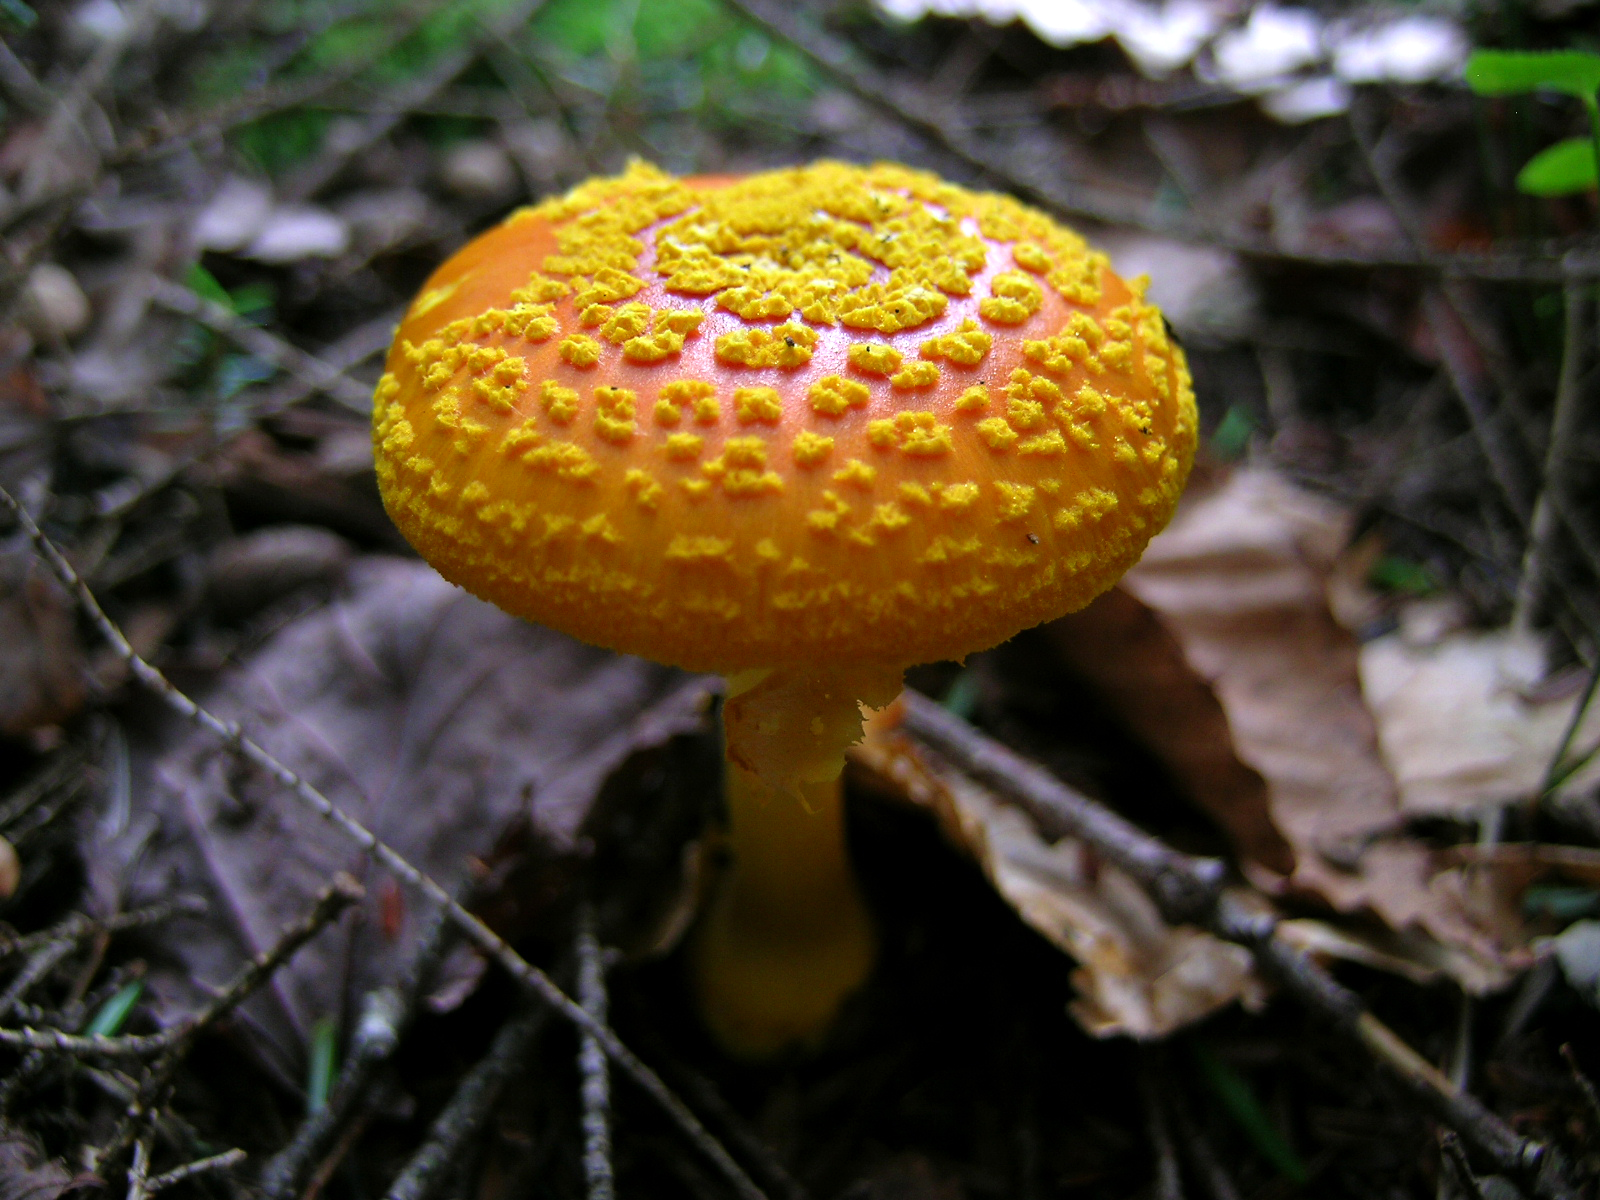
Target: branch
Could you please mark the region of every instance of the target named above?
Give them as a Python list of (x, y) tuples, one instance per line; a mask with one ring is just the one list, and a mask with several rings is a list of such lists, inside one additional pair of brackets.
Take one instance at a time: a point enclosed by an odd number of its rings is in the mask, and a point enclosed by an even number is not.
[(28, 954), (45, 945), (60, 942), (77, 942), (96, 934), (118, 932), (160, 922), (174, 915), (201, 915), (206, 909), (204, 901), (197, 897), (182, 896), (101, 920), (82, 914), (73, 914), (50, 928), (21, 937), (12, 936), (0, 937), (0, 958), (18, 954)]
[(1533, 1176), (1536, 1192), (1550, 1200), (1571, 1196), (1560, 1155), (1553, 1147), (1519, 1135), (1469, 1093), (1458, 1088), (1365, 1008), (1360, 998), (1276, 935), (1277, 918), (1223, 891), (1218, 860), (1194, 858), (1170, 848), (916, 692), (905, 691), (903, 730), (976, 780), (1014, 799), (1041, 824), (1043, 832), (1077, 836), (1128, 872), (1150, 891), (1170, 921), (1200, 921), (1218, 936), (1251, 949), (1261, 969), (1309, 1009), (1360, 1041), (1422, 1106), (1502, 1169)]
[(170, 1044), (170, 1034), (109, 1036), (101, 1035), (75, 1035), (53, 1030), (38, 1030), (25, 1027), (21, 1029), (0, 1029), (0, 1045), (37, 1050), (53, 1050), (82, 1057), (140, 1057), (160, 1052)]
[(44, 535), (32, 517), (4, 488), (0, 488), (0, 505), (11, 510), (58, 581), (75, 597), (80, 608), (135, 679), (179, 714), (232, 747), (235, 753), (269, 775), (300, 803), (325, 819), (372, 858), (443, 909), (471, 942), (500, 965), (523, 988), (537, 996), (574, 1025), (595, 1037), (610, 1059), (665, 1111), (690, 1142), (720, 1170), (744, 1200), (766, 1200), (765, 1195), (676, 1094), (603, 1023), (598, 1021), (430, 877), (243, 732), (236, 723), (223, 721), (169, 682), (163, 673), (139, 656), (53, 542)]
[(326, 1104), (321, 1109), (307, 1114), (288, 1145), (267, 1162), (260, 1174), (259, 1191), (264, 1200), (288, 1200), (301, 1194), (301, 1186), (313, 1160), (324, 1152), (363, 1096), (381, 1064), (391, 1056), (413, 1014), (421, 992), (429, 985), (438, 960), (450, 942), (448, 935), (455, 930), (442, 912), (433, 914), (403, 978), (394, 985), (367, 994), (348, 1054)]
[(235, 1148), (222, 1153), (196, 1160), (148, 1179), (145, 1188), (146, 1195), (152, 1195), (199, 1174), (233, 1167), (245, 1161), (248, 1156), (244, 1150)]
[(1142, 202), (1126, 200), (1084, 184), (1035, 179), (990, 149), (988, 140), (966, 132), (949, 119), (951, 106), (925, 89), (910, 85), (880, 83), (855, 64), (852, 47), (815, 26), (803, 5), (780, 5), (774, 0), (726, 0), (732, 7), (776, 38), (794, 47), (848, 90), (943, 148), (980, 174), (1055, 214), (1125, 226), (1180, 240), (1224, 248), (1247, 257), (1333, 268), (1389, 268), (1499, 281), (1558, 282), (1564, 279), (1600, 279), (1600, 249), (1588, 244), (1579, 252), (1528, 257), (1502, 254), (1368, 255), (1340, 249), (1304, 248), (1291, 250), (1262, 240), (1205, 226), (1193, 221), (1161, 217)]
[[(581, 1032), (579, 1040), (580, 1095), (582, 1104), (583, 1158), (588, 1200), (615, 1200), (615, 1183), (611, 1152), (610, 1088), (604, 1052), (591, 1036)], [(586, 900), (580, 905), (576, 943), (577, 991), (580, 1004), (598, 1020), (605, 1021), (607, 1014), (607, 996), (605, 978), (605, 954), (596, 937), (593, 906)]]
[(548, 1020), (549, 1008), (532, 1005), (503, 1024), (488, 1051), (462, 1080), (449, 1102), (434, 1120), (424, 1142), (386, 1192), (386, 1200), (427, 1200), (459, 1153), (463, 1142), (482, 1125), (506, 1081), (525, 1064), (534, 1042)]
[(149, 279), (151, 297), (158, 305), (193, 319), (250, 353), (293, 375), (309, 387), (325, 392), (345, 406), (363, 415), (371, 415), (372, 397), (369, 389), (353, 380), (336, 367), (302, 350), (275, 334), (246, 322), (221, 303), (202, 297), (188, 288), (159, 276), (151, 275)]

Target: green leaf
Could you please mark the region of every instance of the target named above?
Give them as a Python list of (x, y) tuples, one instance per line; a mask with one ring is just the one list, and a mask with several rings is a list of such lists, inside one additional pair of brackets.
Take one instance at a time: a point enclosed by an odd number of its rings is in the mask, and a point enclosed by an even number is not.
[(20, 0), (0, 0), (0, 14), (17, 26), (23, 29), (31, 29), (38, 21), (37, 13), (27, 4)]
[(338, 1037), (338, 1023), (331, 1017), (323, 1017), (313, 1025), (311, 1039), (309, 1073), (307, 1088), (307, 1111), (312, 1114), (322, 1111), (326, 1106), (332, 1089), (335, 1073)]
[(1522, 912), (1529, 917), (1547, 916), (1564, 921), (1591, 916), (1600, 910), (1600, 894), (1589, 888), (1555, 885), (1533, 885), (1525, 891), (1522, 898)]
[(1401, 556), (1390, 554), (1381, 557), (1373, 563), (1368, 574), (1368, 583), (1383, 591), (1418, 596), (1428, 595), (1438, 589), (1438, 583), (1426, 566)]
[(1211, 448), (1216, 455), (1225, 460), (1231, 460), (1240, 456), (1247, 448), (1255, 428), (1255, 423), (1248, 411), (1240, 405), (1232, 405), (1212, 433)]
[(982, 686), (977, 672), (969, 667), (963, 670), (954, 678), (942, 703), (947, 710), (964, 719), (971, 720), (977, 712), (981, 699)]
[(144, 986), (143, 981), (137, 980), (123, 986), (102, 1005), (85, 1029), (87, 1036), (114, 1036), (119, 1033), (142, 993)]
[(1282, 1175), (1297, 1185), (1305, 1184), (1309, 1177), (1306, 1167), (1261, 1106), (1248, 1082), (1204, 1044), (1192, 1043), (1193, 1054), (1202, 1076), (1218, 1099), (1250, 1139), (1258, 1151), (1274, 1165)]
[(203, 298), (225, 306), (231, 311), (234, 307), (232, 297), (211, 272), (197, 262), (190, 268), (185, 281), (190, 290)]
[(1465, 80), (1476, 94), (1487, 96), (1522, 94), (1545, 90), (1556, 91), (1580, 98), (1593, 97), (1600, 89), (1600, 55), (1578, 51), (1555, 51), (1545, 52), (1477, 50), (1470, 56), (1465, 69)]
[(1557, 143), (1540, 152), (1519, 171), (1515, 182), (1518, 190), (1529, 195), (1548, 197), (1571, 195), (1595, 188), (1597, 184), (1596, 149), (1591, 138), (1570, 138)]

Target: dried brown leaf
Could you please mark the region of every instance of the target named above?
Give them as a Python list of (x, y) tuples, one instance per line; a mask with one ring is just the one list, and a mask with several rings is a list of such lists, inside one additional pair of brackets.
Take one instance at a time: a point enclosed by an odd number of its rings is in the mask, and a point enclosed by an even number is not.
[[(589, 807), (610, 773), (634, 752), (702, 726), (707, 682), (640, 660), (617, 656), (512, 618), (456, 589), (416, 561), (369, 557), (351, 566), (347, 598), (286, 627), (199, 698), (219, 716), (240, 722), (250, 735), (450, 890), (486, 881), (496, 849), (514, 842), (535, 861), (572, 854)], [(139, 905), (179, 891), (210, 899), (207, 916), (165, 923), (155, 931), (160, 962), (150, 976), (159, 1015), (169, 1021), (188, 1011), (307, 907), (336, 871), (351, 871), (369, 885), (361, 915), (310, 943), (239, 1015), (254, 1051), (286, 1079), (298, 1079), (301, 1051), (314, 1020), (357, 1010), (360, 996), (401, 974), (423, 918), (412, 898), (374, 870), (344, 836), (283, 796), (279, 785), (246, 767), (213, 738), (185, 727), (169, 730), (136, 771), (132, 820), (121, 830), (104, 831), (86, 851), (101, 905)], [(526, 923), (550, 897), (522, 895), (519, 916)]]
[[(1474, 991), (1502, 986), (1528, 958), (1511, 894), (1477, 879), (1469, 884), (1418, 841), (1404, 835), (1401, 797), (1380, 750), (1378, 730), (1360, 685), (1361, 646), (1330, 612), (1327, 586), (1348, 536), (1348, 514), (1263, 469), (1241, 469), (1211, 488), (1196, 491), (1121, 586), (1154, 617), (1159, 630), (1132, 616), (1110, 621), (1102, 609), (1056, 624), (1055, 640), (1233, 838), (1248, 874), (1268, 891), (1315, 896), (1342, 913), (1372, 912), (1401, 936), (1419, 935), (1436, 943), (1442, 967)], [(1260, 824), (1267, 819), (1293, 852), (1289, 874)], [(1226, 720), (1219, 731), (1215, 710), (1193, 684), (1203, 684)], [(1229, 752), (1246, 774), (1226, 763)]]
[(934, 814), (946, 836), (975, 859), (998, 892), (1027, 923), (1080, 964), (1072, 979), (1078, 994), (1070, 1011), (1082, 1027), (1095, 1036), (1162, 1037), (1238, 999), (1253, 1008), (1265, 998), (1247, 951), (1190, 926), (1169, 926), (1140, 886), (1117, 867), (1098, 858), (1088, 845), (1070, 836), (1048, 843), (1025, 813), (893, 730), (893, 708), (868, 723), (867, 739), (852, 751), (853, 762), (883, 787)]

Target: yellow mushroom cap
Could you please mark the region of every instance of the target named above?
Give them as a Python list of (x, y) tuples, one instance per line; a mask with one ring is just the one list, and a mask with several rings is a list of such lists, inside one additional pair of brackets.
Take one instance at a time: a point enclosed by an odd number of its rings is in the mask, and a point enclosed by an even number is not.
[(1137, 281), (1124, 282), (1075, 234), (1009, 197), (971, 192), (901, 166), (824, 163), (743, 177), (675, 179), (643, 163), (516, 214), (464, 247), (436, 271), (402, 322), (376, 394), (374, 438), (382, 498), (401, 531), (444, 576), (511, 612), (600, 645), (693, 669), (727, 672), (843, 659), (901, 665), (963, 656), (1085, 604), (1121, 576), (1170, 517), (1192, 461), (1197, 421), (1186, 361)]

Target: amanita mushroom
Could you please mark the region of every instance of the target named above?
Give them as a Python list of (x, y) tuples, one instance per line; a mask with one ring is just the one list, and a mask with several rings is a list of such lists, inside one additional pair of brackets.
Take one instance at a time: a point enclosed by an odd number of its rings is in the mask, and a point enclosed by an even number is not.
[(375, 399), (375, 457), (384, 501), (401, 531), (444, 576), (512, 613), (606, 647), (729, 678), (725, 719), (732, 868), (701, 927), (692, 958), (697, 997), (710, 1030), (733, 1052), (758, 1057), (817, 1036), (872, 968), (875, 934), (848, 867), (838, 786), (844, 750), (861, 736), (861, 707), (890, 703), (909, 664), (962, 657), (1085, 604), (1123, 574), (1170, 516), (1191, 464), (1197, 419), (1185, 360), (1138, 281), (1124, 282), (1076, 235), (1009, 197), (968, 191), (909, 168), (828, 163), (749, 176), (675, 179), (643, 163), (516, 214), (459, 251), (435, 272), (401, 324)]

